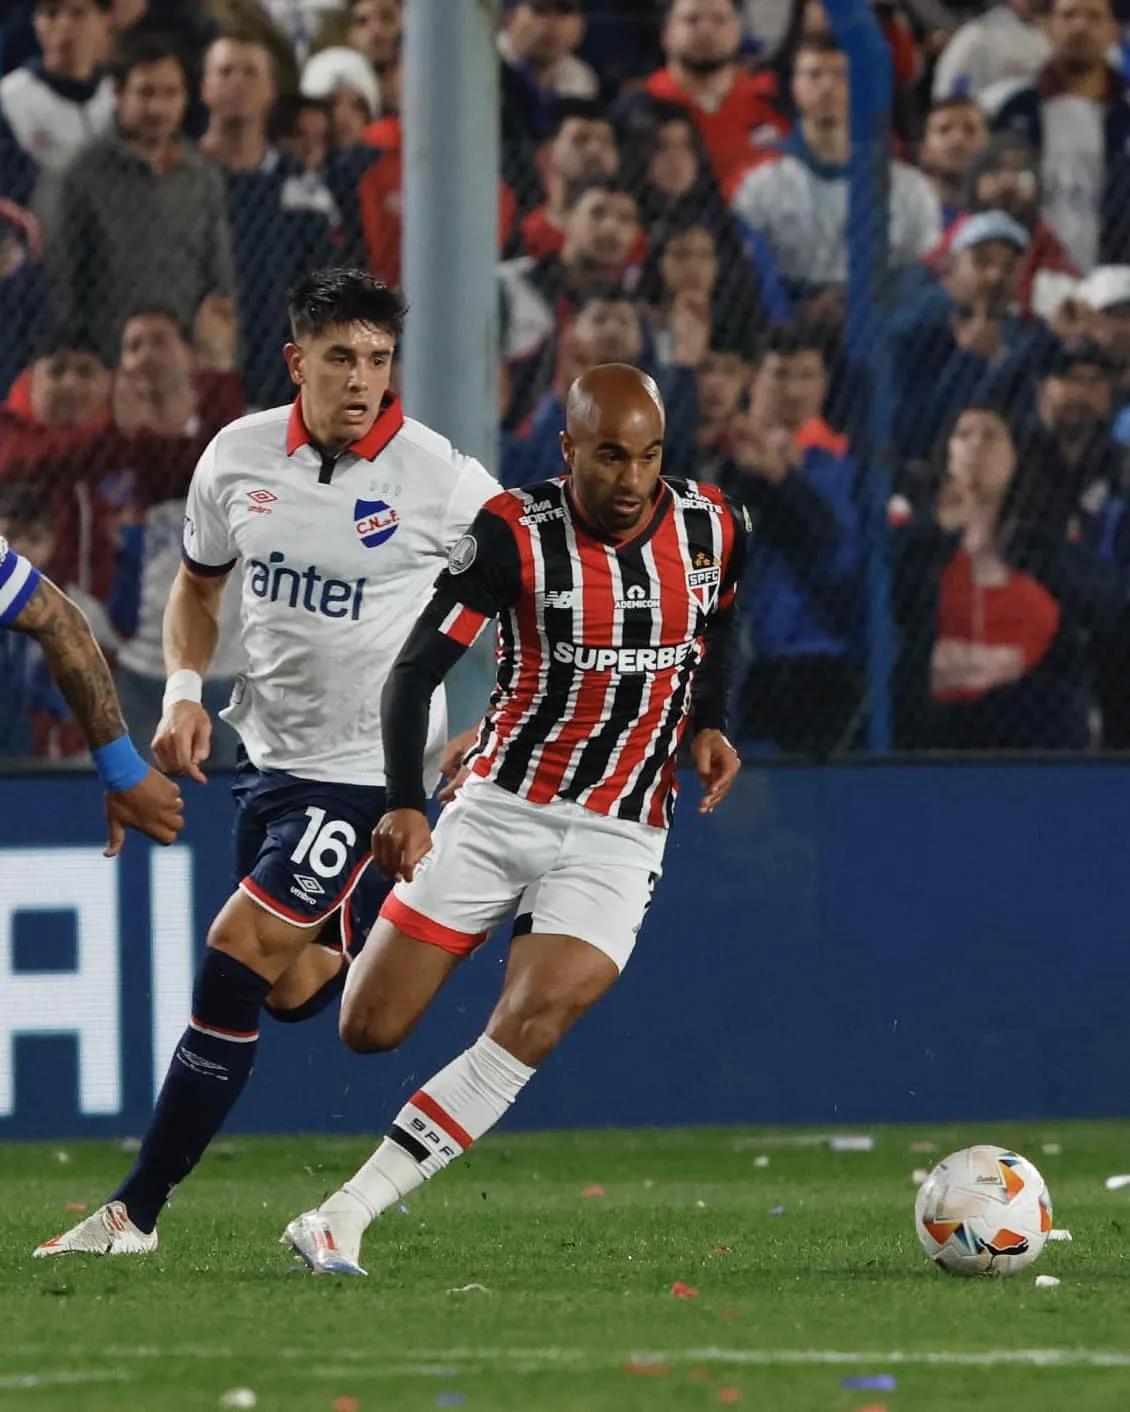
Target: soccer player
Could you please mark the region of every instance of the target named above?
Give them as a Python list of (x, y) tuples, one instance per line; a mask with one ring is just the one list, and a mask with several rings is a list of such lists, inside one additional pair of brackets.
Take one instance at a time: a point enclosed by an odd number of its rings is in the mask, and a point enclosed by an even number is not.
[[(716, 488), (660, 478), (665, 412), (654, 381), (633, 367), (606, 363), (582, 375), (570, 388), (561, 445), (570, 474), (490, 499), (451, 556), (391, 673), (381, 701), (388, 809), (374, 834), (374, 857), (397, 883), (345, 987), (341, 1036), (360, 1053), (391, 1049), (405, 1037), (452, 970), (510, 913), (517, 913), (502, 994), (480, 1039), (415, 1093), (399, 1113), (380, 1148), (339, 1192), (289, 1224), (284, 1238), (315, 1273), (362, 1274), (359, 1244), (371, 1220), (455, 1159), (500, 1119), (569, 1027), (610, 988), (628, 959), (659, 876), (675, 797), (677, 752), (687, 726), (708, 813), (726, 795), (741, 763), (723, 732), (735, 592), (748, 526)], [(464, 783), (432, 836), (424, 809), (428, 699), (489, 620), (501, 617), (498, 683)]]
[(108, 666), (81, 610), (0, 536), (0, 626), (26, 634), (38, 643), (51, 675), (80, 724), (105, 792), (108, 838), (105, 856), (114, 857), (121, 851), (126, 827), (133, 828), (165, 845), (173, 842), (183, 826), (183, 803), (178, 785), (146, 764), (130, 740)]
[[(405, 311), (401, 295), (362, 270), (340, 269), (310, 274), (292, 292), (286, 361), (300, 393), (294, 405), (254, 414), (225, 427), (204, 451), (188, 493), (181, 569), (167, 605), (164, 627), (167, 688), (153, 751), (162, 765), (202, 782), (212, 725), (201, 703), (201, 682), (215, 645), (217, 613), (225, 579), (239, 564), (242, 638), (249, 665), (223, 715), (240, 733), (244, 753), (235, 784), (237, 887), (212, 924), (194, 988), (191, 1019), (175, 1053), (134, 1168), (105, 1205), (65, 1234), (39, 1247), (36, 1253), (143, 1254), (157, 1247), (156, 1221), (171, 1189), (191, 1171), (225, 1120), (251, 1073), (262, 1008), (284, 1020), (305, 1019), (340, 994), (353, 920), (372, 923), (383, 889), (355, 904), (370, 860), (370, 832), (387, 807), (379, 715), (380, 690), (448, 552), (498, 485), (482, 466), (429, 429), (406, 418), (388, 382)], [(444, 702), (437, 698), (425, 724), (425, 773), (434, 781), (445, 738)]]

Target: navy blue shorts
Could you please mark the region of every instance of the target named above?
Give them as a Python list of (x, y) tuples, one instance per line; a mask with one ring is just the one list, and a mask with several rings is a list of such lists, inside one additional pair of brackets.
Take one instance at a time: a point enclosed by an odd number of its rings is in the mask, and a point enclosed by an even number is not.
[(355, 954), (360, 949), (391, 886), (370, 863), (372, 830), (385, 811), (385, 788), (310, 781), (280, 771), (258, 770), (240, 748), (233, 795), (237, 807), (233, 835), (235, 885), (274, 915), (301, 927), (320, 928), (317, 942)]

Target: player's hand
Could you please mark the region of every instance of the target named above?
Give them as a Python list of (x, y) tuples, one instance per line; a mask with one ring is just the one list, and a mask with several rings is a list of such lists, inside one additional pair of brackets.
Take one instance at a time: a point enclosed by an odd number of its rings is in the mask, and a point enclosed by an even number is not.
[(437, 797), (441, 804), (446, 805), (452, 801), (470, 773), (469, 768), (464, 766), (464, 760), (466, 755), (476, 742), (478, 737), (478, 727), (473, 727), (452, 738), (446, 745), (441, 761), (441, 772), (446, 782)]
[(208, 782), (199, 765), (209, 757), (212, 731), (211, 719), (203, 705), (183, 700), (172, 704), (164, 714), (152, 742), (152, 751), (160, 767), (169, 774), (184, 774), (202, 784)]
[(426, 815), (414, 809), (398, 809), (386, 813), (377, 824), (372, 836), (372, 856), (380, 872), (395, 881), (411, 882), (417, 864), (432, 849), (432, 835)]
[(692, 759), (705, 792), (699, 807), (700, 813), (710, 813), (727, 794), (740, 771), (741, 762), (737, 752), (722, 732), (716, 729), (708, 729), (699, 732), (694, 738), (690, 747)]
[(104, 857), (116, 857), (120, 852), (124, 842), (126, 828), (134, 828), (165, 846), (174, 842), (184, 824), (183, 801), (179, 787), (164, 775), (151, 768), (137, 785), (126, 790), (105, 794), (105, 809), (108, 826), (108, 839)]

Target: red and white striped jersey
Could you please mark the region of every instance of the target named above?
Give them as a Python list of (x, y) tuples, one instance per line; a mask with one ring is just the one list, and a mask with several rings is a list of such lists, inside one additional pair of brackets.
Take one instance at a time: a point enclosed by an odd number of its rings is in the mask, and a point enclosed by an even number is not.
[[(678, 748), (693, 707), (696, 729), (723, 725), (726, 683), (700, 668), (712, 640), (729, 631), (736, 581), (745, 552), (746, 521), (716, 487), (661, 479), (651, 519), (632, 538), (614, 541), (589, 528), (577, 512), (567, 476), (498, 495), (485, 504), (466, 535), (455, 545), (423, 620), (457, 643), (468, 647), (489, 620), (498, 616), (498, 679), (472, 760), (472, 771), (535, 803), (571, 799), (599, 813), (665, 827), (673, 812)], [(711, 656), (725, 675), (725, 653), (720, 642)]]

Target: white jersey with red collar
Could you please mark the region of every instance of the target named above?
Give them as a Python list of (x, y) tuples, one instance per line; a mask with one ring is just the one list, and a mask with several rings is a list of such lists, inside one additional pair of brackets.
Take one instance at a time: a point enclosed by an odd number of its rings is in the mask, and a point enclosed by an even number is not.
[[(399, 400), (390, 396), (368, 435), (333, 461), (310, 441), (299, 403), (247, 416), (222, 430), (205, 451), (195, 471), (186, 506), (183, 557), (190, 568), (201, 574), (237, 573), (241, 580), (241, 636), (248, 663), (222, 716), (237, 729), (253, 765), (320, 781), (380, 786), (385, 781), (379, 706), (384, 681), (450, 550), (498, 484), (478, 461), (455, 451), (445, 438), (403, 415)], [(428, 753), (429, 781), (434, 781), (446, 728), (443, 693), (433, 699)]]

